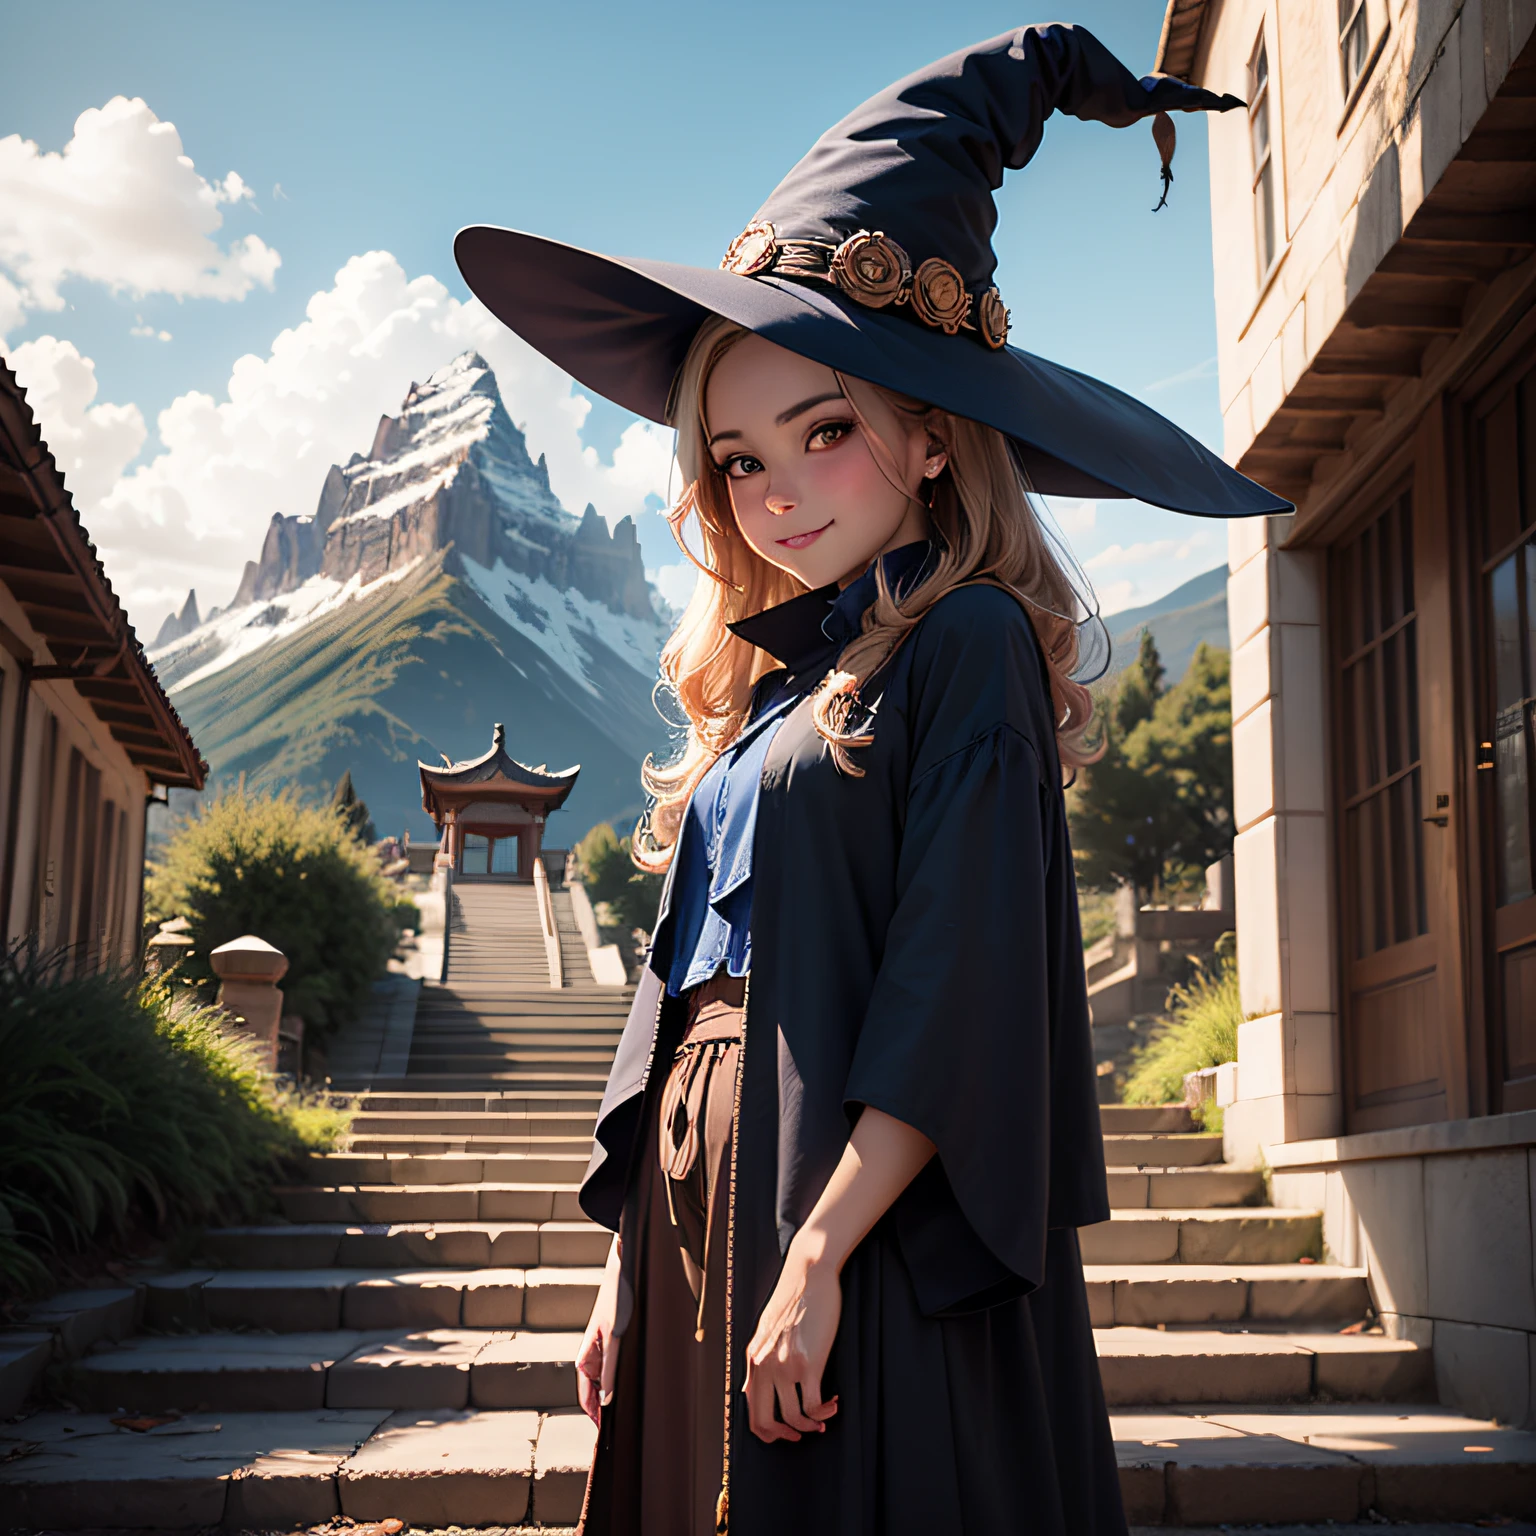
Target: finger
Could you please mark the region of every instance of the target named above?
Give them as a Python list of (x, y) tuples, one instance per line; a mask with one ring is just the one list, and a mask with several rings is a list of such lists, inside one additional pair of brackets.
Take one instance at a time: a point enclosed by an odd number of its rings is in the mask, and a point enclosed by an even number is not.
[(824, 1422), (832, 1418), (837, 1413), (839, 1404), (838, 1398), (835, 1396), (826, 1400), (815, 1412), (813, 1416)]
[(821, 1397), (820, 1378), (819, 1372), (807, 1372), (802, 1374), (799, 1384), (799, 1394), (801, 1411), (808, 1424), (819, 1432), (824, 1431), (824, 1419), (828, 1417)]
[(795, 1373), (791, 1370), (779, 1379), (777, 1387), (781, 1421), (796, 1431), (807, 1433), (818, 1433), (821, 1425), (801, 1411), (799, 1392), (799, 1382)]
[(783, 1439), (798, 1439), (799, 1436), (777, 1421), (774, 1409), (775, 1392), (771, 1375), (763, 1368), (755, 1369), (749, 1365), (747, 1381), (744, 1391), (748, 1401), (749, 1425), (754, 1435), (767, 1444)]
[(612, 1399), (616, 1378), (616, 1372), (620, 1341), (618, 1337), (608, 1332), (603, 1339), (603, 1350), (599, 1378), (600, 1400), (603, 1405), (608, 1404)]
[(597, 1384), (593, 1379), (578, 1368), (577, 1373), (578, 1403), (582, 1410), (595, 1424), (600, 1426), (600, 1413)]

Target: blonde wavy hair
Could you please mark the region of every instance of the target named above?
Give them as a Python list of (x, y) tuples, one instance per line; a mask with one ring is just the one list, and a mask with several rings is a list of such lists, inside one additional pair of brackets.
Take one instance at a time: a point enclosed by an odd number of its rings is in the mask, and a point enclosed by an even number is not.
[[(923, 429), (946, 448), (947, 465), (934, 482), (929, 514), (938, 558), (918, 585), (897, 600), (877, 566), (877, 595), (855, 637), (813, 697), (812, 720), (844, 772), (863, 773), (851, 753), (874, 738), (850, 724), (861, 687), (882, 668), (931, 607), (958, 586), (983, 582), (1003, 587), (1024, 605), (1046, 659), (1063, 770), (1087, 764), (1098, 755), (1084, 739), (1094, 711), (1091, 694), (1070, 676), (1078, 663), (1078, 594), (1033, 509), (1026, 477), (1001, 432), (839, 372), (838, 382), (882, 472), (905, 493), (894, 448), (871, 427), (868, 406), (877, 400)], [(704, 410), (707, 384), (719, 360), (749, 332), (716, 316), (700, 328), (678, 374), (671, 413), (684, 489), (666, 515), (678, 544), (703, 575), (662, 654), (660, 689), (674, 696), (689, 721), (684, 746), (666, 765), (648, 757), (641, 772), (651, 807), (632, 841), (633, 860), (648, 872), (668, 866), (689, 797), (704, 774), (744, 729), (755, 684), (780, 664), (726, 627), (805, 591), (795, 578), (758, 555), (738, 532), (726, 476), (710, 456)], [(696, 555), (687, 537), (690, 518), (702, 553)]]

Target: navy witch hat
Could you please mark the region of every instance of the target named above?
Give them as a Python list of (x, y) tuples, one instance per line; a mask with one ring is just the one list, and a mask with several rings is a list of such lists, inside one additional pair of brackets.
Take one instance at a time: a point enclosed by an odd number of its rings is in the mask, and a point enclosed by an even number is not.
[(1034, 155), (1053, 110), (1119, 127), (1152, 115), (1167, 184), (1174, 140), (1170, 111), (1228, 110), (1243, 103), (1164, 76), (1137, 79), (1089, 32), (1066, 24), (1022, 28), (948, 56), (880, 92), (820, 138), (731, 245), (719, 270), (602, 255), (518, 231), (477, 225), (459, 231), (455, 257), (468, 285), (497, 317), (581, 383), (643, 416), (667, 422), (673, 385), (692, 338), (708, 314), (719, 315), (817, 362), (996, 428), (1011, 438), (1035, 489), (1048, 494), (1136, 498), (1177, 511), (1212, 517), (1283, 513), (1293, 506), (1237, 472), (1173, 423), (1116, 388), (1007, 344), (1009, 315), (993, 282), (995, 203), (1005, 168), (1021, 169)]

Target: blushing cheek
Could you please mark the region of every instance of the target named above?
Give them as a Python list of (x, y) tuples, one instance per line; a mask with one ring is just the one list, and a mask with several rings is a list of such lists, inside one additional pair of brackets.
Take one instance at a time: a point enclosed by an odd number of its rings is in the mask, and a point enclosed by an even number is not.
[(824, 462), (817, 465), (813, 491), (816, 506), (827, 516), (835, 517), (850, 533), (870, 537), (877, 548), (899, 523), (905, 509), (905, 501), (893, 488), (869, 452), (827, 453)]

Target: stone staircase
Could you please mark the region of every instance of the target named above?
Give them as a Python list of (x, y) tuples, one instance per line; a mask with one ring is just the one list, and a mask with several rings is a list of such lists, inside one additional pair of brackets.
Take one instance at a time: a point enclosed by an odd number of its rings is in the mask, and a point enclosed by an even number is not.
[[(573, 1357), (595, 1294), (610, 1237), (582, 1217), (574, 1195), (630, 991), (580, 981), (552, 990), (542, 951), (520, 941), (537, 920), (518, 887), (459, 888), (466, 932), (454, 934), (447, 985), (424, 988), (407, 1071), (366, 1093), (346, 1150), (311, 1160), (306, 1181), (281, 1191), (283, 1222), (208, 1231), (198, 1265), (141, 1278), (137, 1333), (103, 1340), (55, 1369), (54, 1389), (74, 1410), (45, 1412), (0, 1429), (0, 1525), (58, 1529), (132, 1525), (296, 1528), (343, 1514), (361, 1522), (394, 1517), (421, 1528), (572, 1524), (578, 1516), (594, 1431), (576, 1408)], [(1108, 1107), (1103, 1112), (1114, 1219), (1082, 1232), (1089, 1298), (1132, 1522), (1181, 1526), (1268, 1521), (1471, 1518), (1530, 1513), (1536, 1502), (1536, 1439), (1436, 1409), (1428, 1352), (1371, 1330), (1366, 1273), (1324, 1261), (1320, 1213), (1267, 1208), (1261, 1174), (1221, 1165), (1221, 1138), (1195, 1133), (1183, 1108)], [(585, 963), (560, 926), (568, 976)], [(142, 1416), (141, 1433), (112, 1425), (125, 1412)]]

